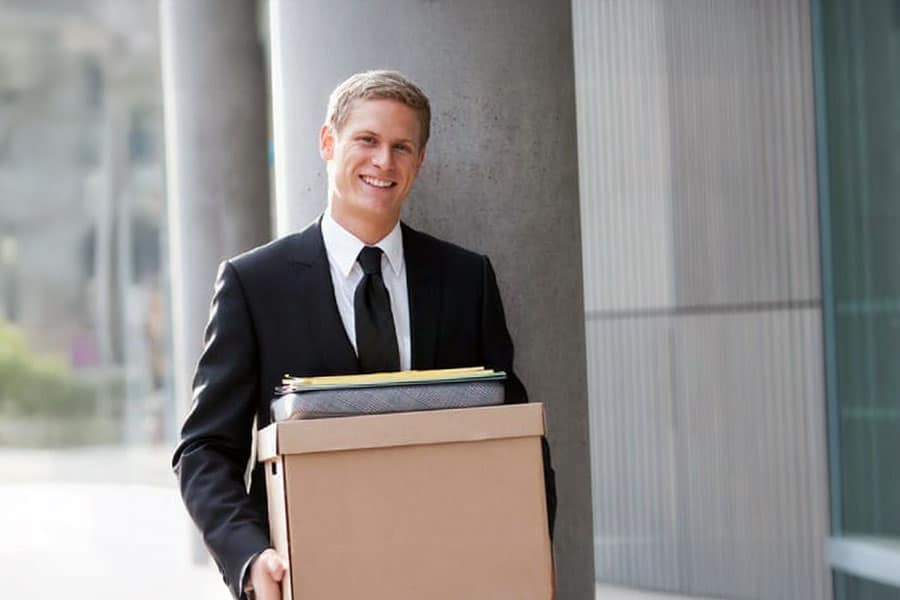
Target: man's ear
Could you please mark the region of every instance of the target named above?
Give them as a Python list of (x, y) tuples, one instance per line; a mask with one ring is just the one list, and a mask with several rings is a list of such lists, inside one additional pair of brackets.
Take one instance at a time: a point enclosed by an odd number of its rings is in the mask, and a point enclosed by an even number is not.
[(335, 135), (331, 126), (327, 123), (324, 123), (320, 131), (320, 156), (327, 161), (332, 159), (334, 153)]

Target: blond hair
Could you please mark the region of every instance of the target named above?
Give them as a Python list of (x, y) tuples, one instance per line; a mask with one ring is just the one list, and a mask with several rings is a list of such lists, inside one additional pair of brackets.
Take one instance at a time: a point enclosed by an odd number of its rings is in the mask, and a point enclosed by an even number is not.
[(371, 70), (353, 75), (336, 87), (329, 99), (326, 121), (337, 133), (344, 126), (349, 116), (352, 105), (356, 100), (389, 99), (398, 101), (416, 111), (420, 125), (420, 143), (424, 147), (430, 136), (431, 113), (429, 100), (420, 88), (397, 71), (383, 70)]

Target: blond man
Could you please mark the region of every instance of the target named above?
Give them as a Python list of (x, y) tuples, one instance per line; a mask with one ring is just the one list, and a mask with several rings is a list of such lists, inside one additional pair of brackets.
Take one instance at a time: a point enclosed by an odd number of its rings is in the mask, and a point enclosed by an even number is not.
[[(259, 428), (269, 425), (271, 397), (284, 372), (302, 376), (482, 365), (507, 372), (506, 403), (526, 402), (525, 390), (513, 370), (513, 350), (494, 273), (488, 258), (414, 230), (400, 222), (401, 209), (424, 162), (430, 131), (430, 102), (420, 88), (396, 71), (370, 71), (353, 75), (333, 90), (319, 138), (320, 153), (328, 170), (328, 205), (318, 220), (303, 230), (221, 263), (213, 296), (205, 346), (195, 374), (193, 403), (173, 459), (184, 500), (235, 598), (280, 599), (279, 585), (287, 565), (270, 546), (267, 527), (265, 488), (261, 466), (254, 468), (248, 493), (243, 470), (249, 459), (254, 417)], [(548, 497), (552, 520), (555, 504), (552, 470), (548, 468)]]

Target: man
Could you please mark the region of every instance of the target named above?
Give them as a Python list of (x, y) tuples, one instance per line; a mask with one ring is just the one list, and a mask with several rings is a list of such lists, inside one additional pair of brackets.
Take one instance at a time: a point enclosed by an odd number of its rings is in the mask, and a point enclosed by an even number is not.
[[(253, 470), (248, 493), (243, 473), (250, 457), (253, 419), (260, 429), (270, 423), (269, 404), (284, 373), (301, 376), (473, 366), (482, 365), (507, 372), (506, 402), (526, 402), (525, 389), (512, 371), (513, 351), (492, 266), (487, 258), (416, 231), (400, 223), (400, 211), (423, 162), (430, 129), (430, 103), (420, 89), (397, 72), (373, 71), (351, 76), (332, 93), (325, 122), (320, 131), (320, 152), (328, 171), (328, 207), (319, 220), (305, 229), (222, 263), (219, 270), (206, 335), (206, 344), (195, 373), (193, 403), (173, 458), (185, 502), (235, 598), (245, 591), (261, 600), (280, 598), (278, 586), (287, 565), (268, 542), (264, 478), (259, 464)], [(545, 446), (549, 510), (555, 512), (555, 494)]]

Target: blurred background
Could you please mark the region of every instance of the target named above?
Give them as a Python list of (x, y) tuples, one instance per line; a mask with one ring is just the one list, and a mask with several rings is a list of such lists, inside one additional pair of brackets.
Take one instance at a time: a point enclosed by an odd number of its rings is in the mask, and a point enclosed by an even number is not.
[[(578, 197), (583, 288), (590, 475), (576, 483), (590, 494), (592, 573), (600, 598), (639, 598), (638, 592), (710, 598), (900, 600), (900, 336), (900, 0), (575, 0), (529, 3), (560, 17), (559, 42), (570, 62), (555, 67), (577, 115)], [(289, 1), (203, 1), (194, 11), (151, 0), (0, 0), (0, 528), (3, 589), (14, 598), (158, 598), (160, 581), (180, 597), (225, 598), (228, 594), (185, 514), (168, 461), (184, 414), (192, 350), (178, 349), (179, 333), (200, 345), (196, 314), (205, 315), (215, 271), (191, 271), (192, 255), (178, 242), (188, 200), (171, 196), (214, 149), (208, 139), (187, 163), (182, 131), (165, 133), (193, 89), (172, 74), (164, 95), (164, 66), (229, 26), (243, 28), (258, 63), (230, 64), (236, 74), (255, 68), (258, 156), (264, 185), (242, 212), (212, 204), (202, 221), (225, 219), (225, 229), (240, 229), (248, 210), (263, 224), (263, 238), (297, 227), (284, 196), (306, 182), (269, 181), (275, 153), (291, 149), (269, 133), (284, 111), (284, 31), (299, 25)], [(223, 106), (249, 98), (236, 86), (195, 100), (223, 119)], [(436, 132), (454, 127), (453, 116), (437, 111)], [(515, 340), (527, 327), (514, 308), (510, 322)], [(253, 244), (214, 248), (221, 259)], [(440, 87), (440, 74), (424, 75), (426, 91)], [(457, 11), (471, 17), (478, 4), (462, 3)], [(325, 99), (310, 112), (321, 121)]]
[(4, 531), (0, 552), (6, 594), (44, 598), (157, 597), (147, 582), (161, 577), (190, 586), (184, 597), (223, 597), (214, 568), (191, 561), (191, 535), (168, 463), (179, 417), (173, 401), (164, 167), (164, 147), (158, 4), (152, 1), (4, 1), (0, 3), (0, 271), (0, 530)]

